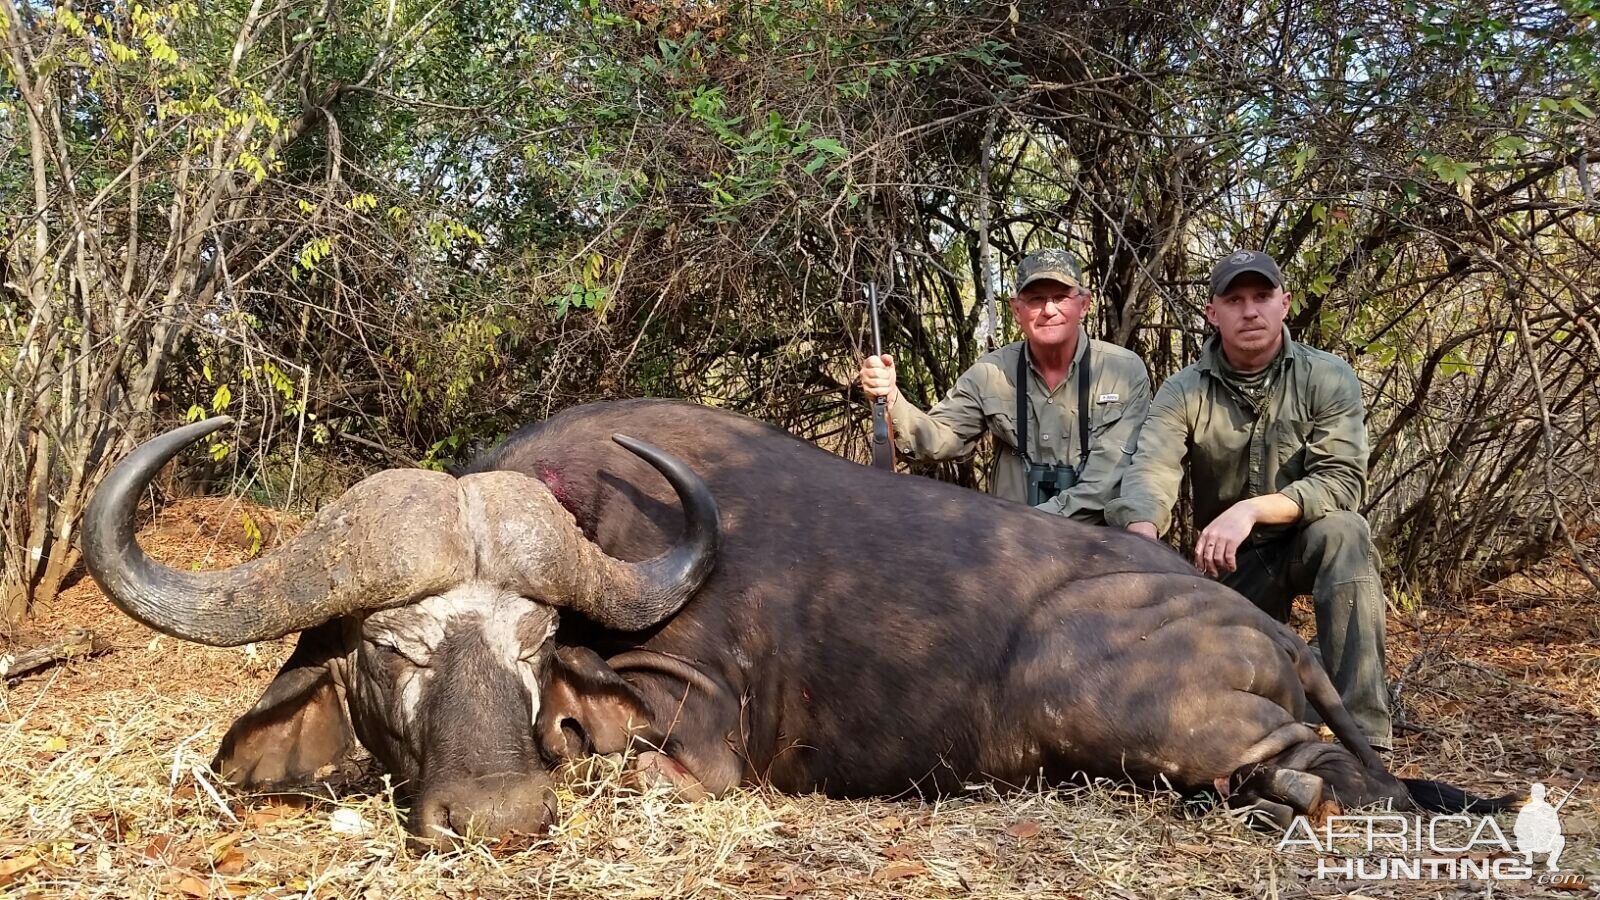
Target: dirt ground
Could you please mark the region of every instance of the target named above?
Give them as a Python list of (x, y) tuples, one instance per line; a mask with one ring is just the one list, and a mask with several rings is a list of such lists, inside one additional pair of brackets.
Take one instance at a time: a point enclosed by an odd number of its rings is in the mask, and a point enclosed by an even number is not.
[[(229, 721), (252, 704), (290, 649), (287, 641), (235, 649), (201, 648), (158, 635), (119, 613), (86, 578), (28, 623), (15, 642), (21, 648), (76, 628), (93, 628), (109, 650), (12, 680), (0, 693), (0, 898), (17, 897), (616, 897), (1044, 897), (1317, 897), (1594, 896), (1600, 876), (1600, 603), (1577, 574), (1555, 562), (1482, 592), (1465, 605), (1390, 616), (1389, 662), (1405, 723), (1390, 761), (1399, 774), (1443, 779), (1487, 795), (1543, 783), (1558, 802), (1566, 841), (1560, 886), (1516, 881), (1345, 882), (1316, 877), (1317, 853), (1303, 847), (1280, 852), (1277, 837), (1250, 830), (1223, 810), (1110, 784), (998, 797), (986, 789), (940, 802), (845, 802), (751, 790), (696, 805), (628, 791), (608, 772), (566, 772), (560, 792), (562, 815), (549, 837), (513, 849), (476, 844), (454, 854), (410, 855), (382, 774), (361, 759), (332, 776), (336, 798), (288, 803), (236, 796), (212, 779), (206, 765)], [(163, 510), (141, 533), (149, 553), (174, 565), (212, 567), (235, 563), (295, 524), (236, 500), (179, 501)], [(1497, 819), (1510, 838), (1513, 816)]]

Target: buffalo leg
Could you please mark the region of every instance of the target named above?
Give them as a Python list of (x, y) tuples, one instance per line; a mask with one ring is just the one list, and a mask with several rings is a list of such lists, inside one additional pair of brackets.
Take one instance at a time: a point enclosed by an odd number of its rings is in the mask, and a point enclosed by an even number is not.
[(1285, 830), (1296, 815), (1317, 816), (1323, 805), (1326, 785), (1322, 778), (1312, 773), (1266, 763), (1241, 772), (1238, 787), (1228, 799), (1229, 808), (1245, 810), (1252, 824), (1265, 824)]
[(1287, 803), (1303, 814), (1315, 814), (1317, 807), (1329, 801), (1347, 809), (1383, 804), (1398, 810), (1412, 810), (1416, 805), (1403, 785), (1386, 772), (1375, 772), (1365, 767), (1343, 745), (1322, 741), (1309, 741), (1290, 748), (1247, 775), (1245, 780), (1255, 779), (1255, 788), (1261, 796)]
[(1312, 773), (1273, 765), (1263, 765), (1255, 768), (1238, 788), (1238, 794), (1268, 799), (1285, 804), (1301, 813), (1308, 813), (1320, 806), (1324, 799), (1325, 783), (1322, 778)]
[(1248, 823), (1254, 826), (1270, 826), (1285, 832), (1291, 825), (1296, 815), (1301, 814), (1291, 806), (1260, 797), (1247, 798), (1246, 793), (1234, 794), (1228, 801), (1229, 808), (1243, 810)]

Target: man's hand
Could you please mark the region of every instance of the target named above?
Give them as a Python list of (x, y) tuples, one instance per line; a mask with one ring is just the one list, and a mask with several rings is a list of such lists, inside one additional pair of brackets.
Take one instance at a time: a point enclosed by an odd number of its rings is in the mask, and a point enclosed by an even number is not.
[(1196, 542), (1195, 565), (1205, 574), (1215, 577), (1237, 570), (1237, 550), (1257, 524), (1284, 524), (1298, 521), (1302, 514), (1299, 505), (1285, 494), (1274, 493), (1239, 501), (1212, 521), (1199, 535)]
[(892, 357), (889, 353), (878, 356), (869, 356), (863, 361), (859, 374), (860, 384), (869, 401), (881, 398), (886, 398), (891, 407), (897, 398), (896, 375)]
[(1159, 540), (1156, 524), (1149, 522), (1134, 522), (1127, 525), (1126, 530), (1153, 540)]
[(1255, 507), (1247, 500), (1236, 503), (1212, 521), (1198, 536), (1195, 549), (1195, 565), (1202, 572), (1214, 578), (1237, 569), (1237, 550), (1258, 522)]

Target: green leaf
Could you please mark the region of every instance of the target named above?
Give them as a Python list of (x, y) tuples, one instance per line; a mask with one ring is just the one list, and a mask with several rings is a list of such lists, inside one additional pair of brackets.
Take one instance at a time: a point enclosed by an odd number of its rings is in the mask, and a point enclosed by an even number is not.
[(1315, 157), (1317, 151), (1310, 144), (1302, 143), (1297, 146), (1292, 156), (1294, 165), (1292, 178), (1297, 179), (1301, 177), (1309, 161)]
[(1531, 146), (1527, 140), (1518, 135), (1508, 134), (1497, 139), (1489, 145), (1489, 151), (1491, 155), (1502, 158), (1512, 158), (1527, 152)]
[(1459, 161), (1441, 154), (1431, 154), (1423, 156), (1423, 161), (1434, 174), (1442, 181), (1452, 184), (1459, 185), (1470, 182), (1473, 165), (1469, 163)]
[(1475, 366), (1463, 355), (1457, 351), (1451, 351), (1443, 356), (1438, 367), (1441, 373), (1448, 376), (1458, 374), (1474, 372)]
[(212, 399), (211, 405), (214, 412), (219, 413), (223, 412), (228, 406), (231, 401), (231, 391), (227, 384), (223, 384), (218, 386)]
[(254, 519), (247, 513), (242, 513), (241, 517), (244, 534), (250, 542), (246, 557), (256, 557), (260, 552), (264, 542), (264, 536)]
[(831, 155), (837, 158), (844, 158), (849, 154), (846, 149), (837, 139), (826, 137), (820, 137), (810, 140), (809, 145), (815, 149)]

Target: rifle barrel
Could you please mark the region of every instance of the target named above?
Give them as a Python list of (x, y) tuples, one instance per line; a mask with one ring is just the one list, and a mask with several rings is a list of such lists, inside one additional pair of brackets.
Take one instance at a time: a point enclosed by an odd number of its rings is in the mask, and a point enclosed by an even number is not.
[[(895, 468), (887, 412), (887, 400), (881, 397), (874, 399), (872, 404), (873, 446), (873, 466), (891, 471)], [(873, 281), (868, 284), (874, 347), (874, 354), (881, 357), (882, 351), (877, 284)]]
[(882, 350), (877, 287), (875, 282), (869, 282), (868, 288), (871, 314), (871, 320), (875, 355), (882, 356)]

